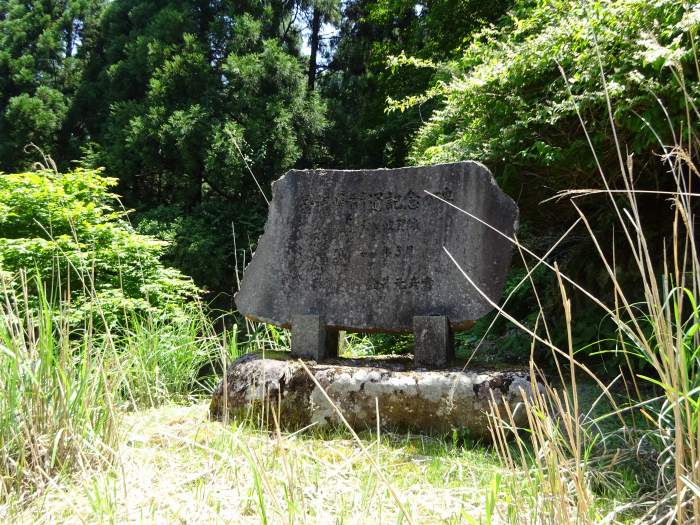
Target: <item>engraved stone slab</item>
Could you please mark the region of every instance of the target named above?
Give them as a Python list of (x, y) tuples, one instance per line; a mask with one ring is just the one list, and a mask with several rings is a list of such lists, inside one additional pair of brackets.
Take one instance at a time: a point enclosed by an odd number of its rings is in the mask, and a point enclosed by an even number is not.
[(460, 273), (443, 249), (447, 249), (473, 281), (493, 300), (498, 301), (510, 263), (512, 251), (510, 242), (469, 216), (429, 195), (426, 190), (479, 218), (511, 237), (517, 228), (518, 211), (516, 203), (500, 190), (488, 169), (474, 161), (433, 166), (355, 171), (333, 170), (291, 170), (273, 184), (273, 197), (265, 229), (252, 260), (245, 270), (241, 288), (235, 298), (239, 310), (249, 318), (290, 328), (294, 315), (317, 315), (329, 329), (369, 332), (412, 332), (414, 316), (445, 316), (452, 330), (466, 329), (492, 308)]

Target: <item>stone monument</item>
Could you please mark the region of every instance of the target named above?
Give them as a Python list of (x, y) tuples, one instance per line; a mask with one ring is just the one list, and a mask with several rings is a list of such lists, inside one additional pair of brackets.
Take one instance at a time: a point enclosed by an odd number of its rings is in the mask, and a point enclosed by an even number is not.
[(452, 333), (467, 328), (492, 309), (488, 301), (466, 280), (444, 249), (448, 251), (471, 279), (490, 299), (498, 302), (511, 260), (511, 242), (474, 218), (478, 218), (509, 237), (517, 229), (518, 209), (514, 201), (500, 190), (488, 169), (475, 161), (430, 166), (368, 170), (291, 170), (273, 184), (273, 198), (264, 231), (235, 299), (238, 308), (246, 317), (292, 329), (292, 356), (320, 361), (337, 355), (338, 331), (415, 333), (414, 359), (416, 366), (434, 368), (447, 366), (453, 357)]

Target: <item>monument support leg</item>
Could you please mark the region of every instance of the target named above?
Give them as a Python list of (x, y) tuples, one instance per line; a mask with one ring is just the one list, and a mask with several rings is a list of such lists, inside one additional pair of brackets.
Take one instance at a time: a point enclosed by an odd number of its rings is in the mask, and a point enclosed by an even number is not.
[(437, 368), (446, 366), (454, 359), (454, 348), (452, 335), (447, 317), (445, 316), (414, 316), (413, 321), (414, 343), (414, 361), (416, 366), (420, 367)]
[(320, 362), (327, 358), (337, 356), (338, 340), (338, 331), (331, 328), (327, 328), (323, 321), (319, 315), (295, 315), (292, 317), (291, 338), (291, 352), (293, 357), (305, 359), (310, 359)]
[(331, 328), (327, 326), (325, 330), (326, 332), (325, 357), (328, 358), (333, 358), (338, 357), (339, 347), (339, 330)]

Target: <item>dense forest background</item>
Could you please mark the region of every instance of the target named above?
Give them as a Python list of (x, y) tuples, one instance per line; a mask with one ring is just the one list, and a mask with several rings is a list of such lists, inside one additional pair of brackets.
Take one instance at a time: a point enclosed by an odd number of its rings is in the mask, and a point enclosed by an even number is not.
[[(544, 255), (579, 216), (568, 200), (541, 203), (563, 189), (602, 188), (601, 170), (612, 184), (619, 182), (618, 143), (633, 156), (638, 189), (662, 190), (673, 183), (660, 160), (667, 144), (682, 143), (700, 119), (690, 119), (685, 100), (696, 100), (700, 86), (693, 50), (700, 17), (681, 2), (667, 0), (598, 2), (513, 0), (291, 0), (277, 1), (219, 0), (90, 0), (36, 1), (0, 0), (0, 170), (9, 173), (30, 169), (41, 151), (55, 159), (60, 171), (104, 167), (138, 231), (169, 242), (162, 256), (203, 288), (216, 308), (232, 309), (236, 282), (235, 262), (248, 259), (265, 221), (270, 183), (291, 167), (366, 168), (476, 159), (485, 163), (521, 208), (520, 239), (535, 252)], [(589, 234), (580, 225), (546, 257), (591, 290), (609, 289), (608, 275), (597, 261)], [(532, 283), (517, 292), (509, 308), (522, 321), (533, 324), (538, 310), (528, 286), (538, 285), (555, 333), (562, 302), (552, 274), (536, 272)], [(613, 213), (593, 196), (578, 200), (605, 251), (614, 249)], [(600, 312), (574, 296), (579, 321), (574, 335), (579, 345), (604, 337), (606, 328)], [(657, 194), (640, 201), (652, 237), (662, 237), (670, 208)], [(496, 328), (500, 351), (528, 354), (529, 337), (519, 338), (502, 322)], [(634, 282), (624, 251), (617, 255), (619, 279)], [(508, 291), (526, 271), (516, 255)]]

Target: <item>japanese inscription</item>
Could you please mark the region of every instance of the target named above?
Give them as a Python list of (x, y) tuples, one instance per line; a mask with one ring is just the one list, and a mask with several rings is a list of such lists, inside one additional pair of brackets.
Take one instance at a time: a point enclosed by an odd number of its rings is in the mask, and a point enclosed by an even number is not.
[(479, 163), (464, 162), (444, 165), (388, 170), (343, 171), (339, 170), (292, 170), (274, 183), (272, 204), (265, 229), (253, 258), (246, 270), (236, 302), (241, 312), (252, 318), (288, 327), (293, 315), (320, 314), (329, 326), (360, 331), (410, 331), (413, 315), (446, 315), (454, 329), (464, 328), (489, 311), (488, 301), (469, 284), (447, 254), (446, 249), (486, 295), (497, 301), (510, 263), (511, 249), (510, 242), (469, 215), (475, 216), (507, 235), (512, 235), (517, 227), (518, 212), (515, 203), (497, 187), (491, 173)]

